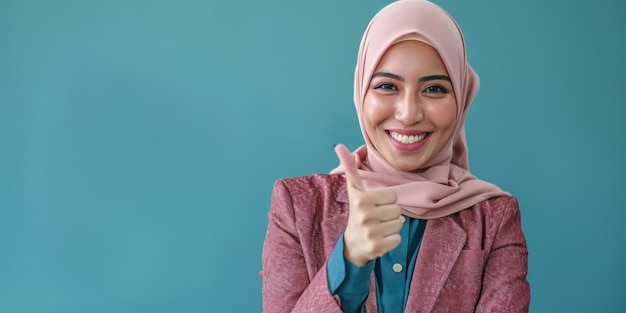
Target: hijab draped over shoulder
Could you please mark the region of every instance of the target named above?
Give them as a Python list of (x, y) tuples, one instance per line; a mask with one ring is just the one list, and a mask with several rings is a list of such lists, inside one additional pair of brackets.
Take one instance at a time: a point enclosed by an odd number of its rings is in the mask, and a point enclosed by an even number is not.
[[(398, 197), (397, 203), (401, 206), (405, 215), (416, 218), (433, 219), (449, 215), (470, 207), (479, 202), (497, 196), (510, 195), (494, 185), (476, 178), (469, 172), (467, 148), (464, 129), (464, 124), (469, 106), (479, 87), (479, 78), (468, 63), (463, 35), (458, 25), (448, 13), (433, 3), (423, 0), (401, 0), (386, 6), (371, 20), (364, 34), (360, 45), (355, 73), (354, 100), (365, 144), (354, 152), (359, 168), (359, 173), (366, 189), (389, 188), (395, 191)], [(417, 172), (406, 172), (395, 169), (384, 159), (374, 147), (365, 130), (362, 119), (363, 102), (373, 73), (384, 54), (396, 41), (413, 36), (419, 38), (433, 47), (439, 54), (449, 73), (457, 102), (456, 123), (454, 132), (441, 151)], [(340, 166), (331, 173), (343, 173)]]

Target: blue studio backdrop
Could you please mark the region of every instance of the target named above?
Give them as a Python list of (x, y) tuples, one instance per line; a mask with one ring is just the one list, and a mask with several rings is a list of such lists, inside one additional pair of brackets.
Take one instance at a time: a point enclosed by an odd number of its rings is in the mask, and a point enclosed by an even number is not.
[[(88, 1), (0, 0), (0, 312), (261, 312), (261, 255), (272, 184), (277, 178), (327, 172), (338, 164), (332, 145), (341, 142), (353, 149), (362, 143), (352, 100), (353, 73), (360, 36), (370, 18), (389, 1), (268, 1), (128, 0)], [(436, 0), (456, 18), (466, 34), (470, 62), (481, 77), (481, 89), (470, 110), (467, 125), (471, 169), (477, 176), (495, 183), (519, 197), (529, 249), (532, 312), (625, 312), (626, 202), (623, 198), (626, 102), (623, 96), (625, 80), (626, 2), (617, 0), (577, 1), (466, 1)]]

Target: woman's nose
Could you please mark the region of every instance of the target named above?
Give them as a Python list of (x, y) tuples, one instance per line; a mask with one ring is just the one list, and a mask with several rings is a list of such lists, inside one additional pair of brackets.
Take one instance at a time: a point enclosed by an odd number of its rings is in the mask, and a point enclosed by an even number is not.
[(424, 118), (421, 106), (417, 97), (408, 95), (398, 99), (396, 106), (395, 119), (402, 122), (406, 125), (413, 125), (419, 122)]

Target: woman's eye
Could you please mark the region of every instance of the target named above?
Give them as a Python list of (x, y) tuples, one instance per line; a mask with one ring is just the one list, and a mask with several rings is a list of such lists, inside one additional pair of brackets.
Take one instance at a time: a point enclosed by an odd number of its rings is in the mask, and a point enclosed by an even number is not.
[(383, 83), (378, 85), (377, 85), (373, 88), (376, 89), (388, 90), (390, 91), (397, 90), (396, 86), (395, 86), (392, 84), (387, 83)]
[(425, 92), (430, 93), (448, 93), (448, 90), (445, 88), (441, 86), (430, 86), (425, 89)]

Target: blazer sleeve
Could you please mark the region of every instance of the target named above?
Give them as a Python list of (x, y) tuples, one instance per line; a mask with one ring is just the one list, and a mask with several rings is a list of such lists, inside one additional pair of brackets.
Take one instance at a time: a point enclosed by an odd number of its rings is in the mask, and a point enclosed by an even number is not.
[[(288, 188), (283, 181), (279, 180), (274, 185), (269, 216), (269, 223), (264, 244), (262, 256), (262, 290), (263, 312), (271, 313), (278, 312), (341, 312), (339, 300), (331, 295), (327, 277), (327, 264), (325, 263), (319, 267), (309, 264), (305, 252), (309, 247), (303, 245), (302, 235), (298, 231), (298, 220), (302, 218), (295, 213), (293, 199)], [(317, 268), (317, 273), (309, 273), (311, 268)], [(311, 203), (311, 209), (308, 214), (313, 214), (314, 207)], [(321, 250), (316, 252), (322, 254)], [(298, 212), (304, 214), (302, 210)]]
[(517, 200), (511, 197), (504, 207), (491, 250), (488, 256), (484, 270), (481, 296), (477, 305), (476, 312), (501, 312), (505, 310), (509, 312), (528, 312), (530, 299), (530, 287), (526, 278), (528, 270), (528, 252), (525, 238), (522, 231), (520, 212)]

